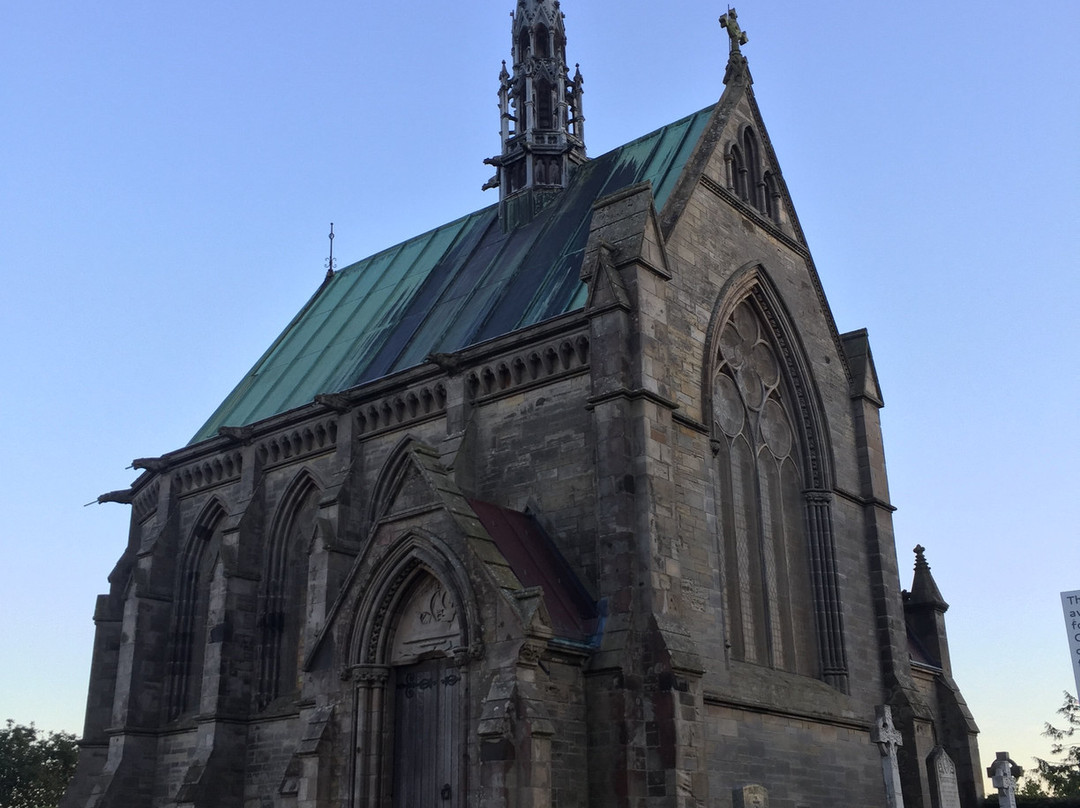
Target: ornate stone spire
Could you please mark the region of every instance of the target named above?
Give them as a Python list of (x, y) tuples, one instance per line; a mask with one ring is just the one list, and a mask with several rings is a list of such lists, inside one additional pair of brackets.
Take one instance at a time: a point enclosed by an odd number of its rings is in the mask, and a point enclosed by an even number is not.
[(565, 54), (566, 36), (559, 0), (519, 0), (512, 17), (512, 75), (507, 71), (505, 61), (500, 76), (501, 154), (484, 162), (496, 166), (497, 174), (484, 188), (499, 187), (501, 200), (531, 193), (536, 208), (542, 205), (545, 197), (566, 186), (571, 167), (586, 160), (584, 140), (584, 116), (581, 109), (582, 81), (580, 69), (570, 78)]

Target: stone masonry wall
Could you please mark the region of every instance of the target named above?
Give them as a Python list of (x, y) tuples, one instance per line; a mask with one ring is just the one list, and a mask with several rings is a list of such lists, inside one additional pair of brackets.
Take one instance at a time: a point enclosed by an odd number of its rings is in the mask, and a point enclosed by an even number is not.
[(732, 790), (752, 783), (768, 787), (770, 808), (792, 808), (839, 805), (862, 806), (885, 805), (879, 754), (864, 728), (819, 722), (707, 704), (705, 725), (709, 751), (710, 807), (732, 808)]
[[(675, 518), (668, 529), (681, 574), (679, 616), (687, 622), (706, 663), (705, 686), (751, 702), (764, 697), (761, 683), (728, 673), (721, 618), (723, 605), (718, 577), (717, 537), (710, 446), (711, 415), (703, 411), (702, 389), (707, 337), (717, 302), (734, 274), (750, 263), (759, 263), (769, 277), (798, 331), (796, 341), (804, 352), (824, 409), (827, 442), (835, 488), (831, 506), (845, 624), (845, 641), (852, 697), (832, 700), (828, 708), (866, 719), (883, 697), (864, 547), (862, 506), (855, 501), (860, 487), (849, 379), (829, 310), (821, 297), (807, 252), (795, 242), (792, 228), (774, 223), (725, 196), (726, 179), (722, 145), (745, 125), (755, 123), (746, 105), (737, 107), (705, 169), (705, 179), (696, 186), (666, 244), (671, 273), (668, 308), (671, 367), (667, 380), (678, 403), (681, 425), (676, 446)], [(817, 682), (807, 682), (805, 700), (818, 699)], [(755, 679), (769, 678), (769, 671), (761, 671)]]

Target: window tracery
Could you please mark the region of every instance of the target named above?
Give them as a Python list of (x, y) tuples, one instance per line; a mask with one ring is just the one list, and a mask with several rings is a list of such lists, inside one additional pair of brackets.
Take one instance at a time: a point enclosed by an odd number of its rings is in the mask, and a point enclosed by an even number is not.
[(717, 454), (718, 488), (717, 496), (723, 578), (726, 599), (725, 626), (733, 658), (808, 675), (818, 674), (813, 615), (814, 604), (804, 522), (804, 484), (799, 442), (783, 367), (760, 317), (747, 299), (737, 307), (721, 330), (713, 383), (714, 446)]

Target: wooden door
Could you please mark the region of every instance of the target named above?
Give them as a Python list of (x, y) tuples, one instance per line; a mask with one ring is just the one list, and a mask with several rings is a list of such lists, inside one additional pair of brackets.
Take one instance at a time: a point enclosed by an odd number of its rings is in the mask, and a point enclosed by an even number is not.
[(393, 808), (461, 808), (464, 804), (462, 790), (464, 783), (462, 772), (465, 760), (461, 727), (462, 683), (458, 670), (444, 658), (395, 668)]

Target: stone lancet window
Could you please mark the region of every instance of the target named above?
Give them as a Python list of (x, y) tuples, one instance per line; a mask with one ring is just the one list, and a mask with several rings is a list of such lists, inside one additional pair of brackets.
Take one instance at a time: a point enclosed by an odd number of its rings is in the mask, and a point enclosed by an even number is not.
[(753, 129), (747, 126), (737, 140), (729, 145), (726, 156), (728, 175), (728, 188), (741, 199), (748, 203), (774, 221), (779, 221), (779, 186), (774, 173), (764, 169), (757, 137)]
[(727, 161), (729, 174), (728, 181), (729, 189), (742, 199), (747, 200), (747, 172), (741, 149), (736, 145), (732, 145), (728, 151)]
[(207, 639), (212, 577), (220, 555), (222, 527), (224, 523), (224, 511), (215, 505), (199, 521), (181, 554), (178, 575), (177, 598), (173, 619), (170, 648), (167, 665), (167, 713), (170, 720), (198, 711), (199, 705)]
[(757, 138), (752, 128), (748, 127), (743, 131), (743, 149), (746, 165), (745, 200), (759, 210), (764, 211), (761, 164)]
[(717, 466), (717, 502), (725, 609), (725, 627), (732, 658), (810, 676), (819, 675), (815, 628), (815, 605), (805, 526), (803, 465), (788, 383), (776, 346), (749, 298), (739, 305), (721, 328), (713, 384), (713, 442)]
[(765, 206), (763, 212), (771, 219), (775, 221), (780, 221), (779, 207), (780, 209), (779, 188), (775, 176), (772, 172), (766, 171), (763, 178)]
[(554, 92), (551, 83), (542, 78), (537, 84), (537, 88), (536, 92), (538, 128), (547, 130), (555, 128), (553, 101)]
[(285, 499), (266, 549), (258, 623), (259, 639), (259, 675), (256, 694), (258, 708), (263, 709), (276, 698), (295, 694), (299, 687), (300, 656), (303, 652), (301, 640), (302, 622), (307, 608), (308, 549), (312, 536), (319, 495), (318, 488), (306, 477), (300, 480)]
[(550, 56), (549, 41), (549, 31), (547, 27), (541, 24), (536, 27), (535, 34), (535, 46), (534, 50), (537, 57), (546, 58)]

